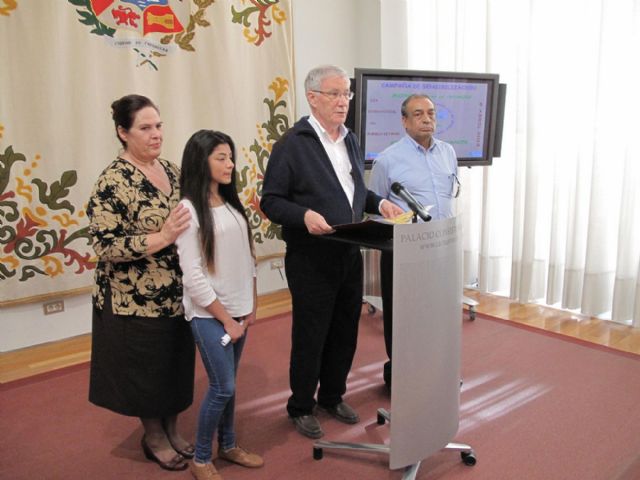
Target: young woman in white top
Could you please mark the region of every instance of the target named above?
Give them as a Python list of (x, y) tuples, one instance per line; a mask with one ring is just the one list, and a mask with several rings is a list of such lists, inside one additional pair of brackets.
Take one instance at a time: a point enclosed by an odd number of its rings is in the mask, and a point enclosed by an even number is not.
[(246, 214), (236, 191), (234, 158), (235, 150), (232, 139), (224, 133), (208, 130), (200, 130), (193, 135), (186, 144), (182, 159), (180, 183), (182, 202), (191, 213), (191, 225), (176, 241), (183, 276), (185, 316), (189, 322), (209, 378), (208, 390), (201, 404), (198, 421), (195, 456), (190, 466), (191, 471), (196, 480), (221, 479), (212, 462), (212, 444), (216, 428), (218, 435), (218, 457), (248, 467), (261, 467), (263, 462), (262, 458), (239, 447), (236, 442), (234, 427), (235, 382), (238, 364), (247, 335), (247, 329), (255, 321), (256, 309), (255, 258)]

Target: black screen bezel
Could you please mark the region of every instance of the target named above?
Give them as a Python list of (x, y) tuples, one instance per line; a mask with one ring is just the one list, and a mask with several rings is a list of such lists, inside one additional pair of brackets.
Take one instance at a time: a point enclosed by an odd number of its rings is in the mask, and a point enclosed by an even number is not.
[[(483, 133), (483, 146), (482, 157), (458, 157), (458, 166), (484, 166), (492, 164), (494, 153), (494, 145), (496, 133), (496, 122), (498, 107), (499, 75), (478, 73), (461, 72), (403, 70), (364, 68), (355, 68), (355, 132), (358, 136), (363, 153), (366, 152), (366, 106), (363, 101), (366, 97), (368, 80), (411, 81), (444, 82), (479, 83), (484, 83), (488, 86), (486, 103), (488, 107), (486, 114), (488, 120)], [(372, 160), (365, 160), (365, 168), (371, 168)]]

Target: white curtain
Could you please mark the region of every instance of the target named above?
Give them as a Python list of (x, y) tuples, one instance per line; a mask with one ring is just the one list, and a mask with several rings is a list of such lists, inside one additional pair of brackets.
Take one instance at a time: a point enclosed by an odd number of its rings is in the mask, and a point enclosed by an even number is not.
[(506, 295), (522, 303), (539, 302), (640, 327), (640, 158), (640, 99), (640, 0), (408, 0), (408, 65), (409, 69), (499, 73), (501, 82), (508, 84), (502, 155), (490, 166), (462, 170), (463, 193), (456, 209), (465, 216), (465, 274), (467, 282), (477, 281), (481, 291)]

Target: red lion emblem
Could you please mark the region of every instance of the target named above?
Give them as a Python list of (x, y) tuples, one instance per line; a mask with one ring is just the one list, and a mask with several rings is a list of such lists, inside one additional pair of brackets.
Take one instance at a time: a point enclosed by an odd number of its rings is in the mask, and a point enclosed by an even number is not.
[(136, 22), (141, 17), (133, 11), (130, 7), (124, 7), (121, 5), (116, 9), (112, 9), (112, 15), (115, 20), (117, 25), (129, 25), (135, 28), (139, 27)]

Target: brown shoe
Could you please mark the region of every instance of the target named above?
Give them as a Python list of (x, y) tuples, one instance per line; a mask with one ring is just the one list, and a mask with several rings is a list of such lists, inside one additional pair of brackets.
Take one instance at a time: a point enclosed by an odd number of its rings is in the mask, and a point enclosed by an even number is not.
[(250, 468), (255, 468), (262, 467), (264, 463), (263, 458), (256, 454), (248, 452), (239, 446), (225, 450), (220, 449), (218, 452), (218, 457), (225, 460)]
[(191, 473), (196, 480), (222, 480), (221, 475), (217, 471), (215, 467), (211, 462), (204, 464), (199, 464), (192, 460), (189, 464), (189, 469)]

